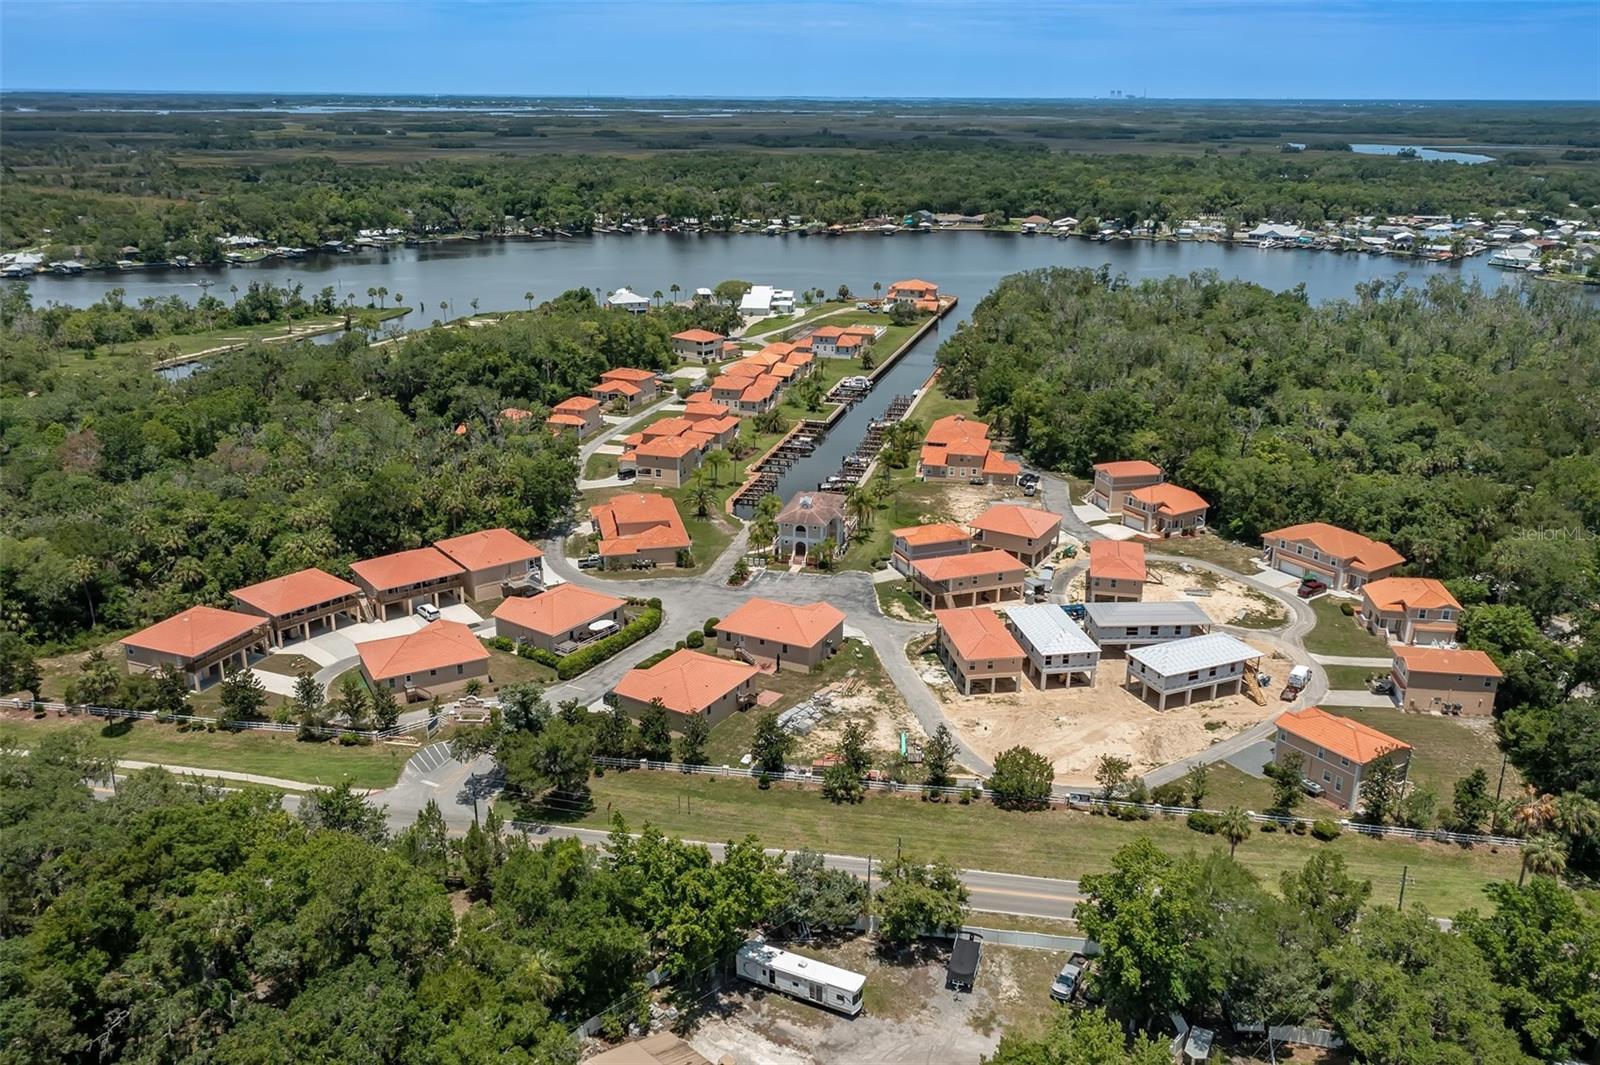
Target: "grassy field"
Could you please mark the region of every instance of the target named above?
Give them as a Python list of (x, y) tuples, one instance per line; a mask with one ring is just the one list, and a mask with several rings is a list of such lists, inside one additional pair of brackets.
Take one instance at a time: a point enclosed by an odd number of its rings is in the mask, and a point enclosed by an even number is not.
[(612, 476), (618, 472), (618, 456), (600, 453), (596, 453), (587, 460), (582, 475), (585, 479), (596, 480)]
[[(1221, 845), (1191, 831), (1180, 821), (1122, 822), (1112, 818), (1058, 810), (1032, 813), (1006, 812), (984, 802), (968, 806), (927, 804), (910, 797), (873, 796), (860, 805), (842, 807), (826, 803), (817, 791), (778, 785), (762, 793), (752, 781), (636, 771), (609, 774), (593, 781), (594, 808), (576, 823), (604, 828), (611, 812), (620, 812), (634, 829), (647, 822), (687, 838), (717, 841), (755, 833), (765, 845), (792, 848), (807, 846), (826, 852), (887, 855), (900, 846), (920, 857), (947, 859), (963, 867), (1072, 879), (1107, 869), (1114, 850), (1144, 834), (1172, 854)], [(1273, 887), (1280, 871), (1299, 868), (1316, 849), (1327, 848), (1343, 855), (1354, 873), (1374, 881), (1373, 904), (1395, 903), (1402, 866), (1410, 866), (1409, 897), (1444, 915), (1483, 902), (1482, 889), (1488, 882), (1516, 875), (1517, 856), (1405, 841), (1360, 838), (1348, 833), (1326, 845), (1307, 836), (1257, 833), (1239, 847), (1237, 859)]]
[(892, 552), (894, 529), (948, 519), (950, 514), (944, 509), (945, 486), (917, 479), (914, 467), (891, 471), (890, 488), (882, 502), (878, 504), (872, 527), (858, 535), (841, 561), (841, 569), (871, 570), (878, 568), (877, 560), (887, 558)]
[(492, 648), (486, 648), (490, 656), (490, 680), (485, 687), (486, 692), (496, 692), (507, 685), (531, 682), (541, 684), (548, 684), (556, 680), (556, 671), (548, 666), (517, 655)]
[(1153, 554), (1167, 554), (1207, 561), (1243, 575), (1252, 576), (1259, 572), (1252, 562), (1260, 553), (1252, 548), (1223, 539), (1213, 534), (1207, 533), (1196, 537), (1174, 537), (1151, 543), (1148, 550)]
[(40, 734), (47, 729), (67, 728), (81, 730), (95, 745), (120, 759), (256, 774), (328, 786), (347, 780), (356, 788), (383, 788), (393, 785), (413, 751), (406, 747), (383, 745), (345, 747), (333, 742), (300, 742), (289, 733), (180, 731), (176, 726), (147, 721), (121, 721), (104, 725), (75, 718), (12, 719), (0, 722), (0, 741), (27, 747), (36, 743)]
[(1375, 657), (1389, 659), (1390, 653), (1388, 642), (1363, 630), (1353, 618), (1343, 615), (1340, 603), (1347, 602), (1324, 595), (1310, 602), (1318, 623), (1304, 638), (1305, 648), (1312, 653), (1328, 655)]
[(924, 620), (931, 621), (933, 616), (911, 593), (908, 580), (902, 579), (897, 581), (878, 583), (874, 587), (880, 610), (888, 616), (920, 621)]
[(920, 400), (911, 415), (923, 428), (942, 417), (953, 414), (963, 414), (976, 417), (976, 399), (958, 399), (948, 396), (942, 388), (940, 381), (935, 381), (934, 385)]
[[(120, 343), (108, 346), (105, 353), (113, 355), (144, 355), (162, 359), (185, 356), (248, 343), (289, 339), (343, 330), (345, 326), (344, 314), (330, 316), (219, 329), (196, 333)], [(410, 307), (391, 308), (361, 308), (361, 312), (373, 314), (382, 322), (411, 313)]]
[(1324, 667), (1329, 679), (1329, 687), (1333, 690), (1365, 690), (1368, 677), (1376, 674), (1384, 674), (1388, 672), (1378, 667), (1329, 665)]

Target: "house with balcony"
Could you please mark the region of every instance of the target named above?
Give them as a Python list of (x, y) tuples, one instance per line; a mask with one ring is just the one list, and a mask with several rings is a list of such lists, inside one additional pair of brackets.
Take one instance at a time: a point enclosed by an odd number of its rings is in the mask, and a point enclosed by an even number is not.
[(1449, 644), (1455, 642), (1461, 606), (1442, 582), (1431, 578), (1409, 577), (1388, 577), (1365, 584), (1361, 590), (1361, 606), (1355, 618), (1368, 632), (1398, 643), (1421, 645)]
[(337, 629), (340, 622), (355, 623), (361, 620), (360, 590), (356, 585), (316, 568), (308, 568), (232, 591), (229, 596), (236, 602), (236, 611), (266, 619), (273, 643), (277, 648), (290, 641), (307, 639)]
[(1130, 541), (1094, 540), (1088, 544), (1089, 562), (1085, 597), (1087, 602), (1141, 602), (1147, 577), (1146, 552), (1143, 544)]
[(506, 528), (492, 528), (464, 534), (437, 541), (434, 546), (464, 570), (463, 586), (468, 599), (485, 600), (511, 595), (525, 594), (543, 587), (542, 550)]
[(1085, 630), (1104, 652), (1114, 652), (1192, 637), (1209, 633), (1212, 623), (1208, 615), (1195, 603), (1184, 600), (1172, 602), (1102, 602), (1086, 604)]
[(703, 329), (695, 328), (674, 334), (671, 338), (674, 354), (683, 361), (704, 364), (718, 363), (724, 356), (724, 346), (728, 341), (723, 335)]
[(1242, 693), (1244, 684), (1254, 682), (1254, 674), (1264, 653), (1225, 633), (1207, 634), (1133, 648), (1126, 653), (1126, 685), (1160, 710)]
[(717, 654), (780, 670), (787, 669), (808, 671), (819, 666), (844, 644), (845, 613), (828, 603), (791, 604), (760, 598), (751, 598), (742, 603), (733, 613), (719, 620), (715, 628)]
[(1122, 524), (1149, 537), (1164, 537), (1204, 527), (1208, 506), (1204, 499), (1190, 490), (1168, 483), (1161, 483), (1130, 491), (1123, 496)]
[(1114, 516), (1122, 514), (1124, 496), (1131, 491), (1161, 483), (1164, 479), (1163, 471), (1152, 463), (1140, 460), (1126, 460), (1096, 464), (1093, 468), (1094, 478), (1089, 500), (1090, 504)]
[(1396, 703), (1406, 711), (1480, 717), (1491, 717), (1498, 686), (1505, 676), (1489, 655), (1481, 650), (1398, 644), (1394, 647), (1391, 675)]
[(991, 505), (971, 521), (974, 550), (1004, 550), (1027, 566), (1034, 567), (1044, 563), (1055, 550), (1061, 529), (1061, 517), (1042, 508), (1003, 503)]
[(959, 526), (947, 523), (935, 523), (896, 529), (892, 531), (893, 540), (891, 564), (895, 570), (907, 576), (911, 574), (913, 564), (922, 560), (952, 555), (967, 554), (971, 549), (972, 537), (969, 531)]
[(1330, 589), (1356, 591), (1369, 582), (1390, 576), (1406, 560), (1389, 545), (1327, 523), (1314, 522), (1294, 525), (1263, 534), (1264, 560), (1271, 568), (1297, 577), (1319, 580)]
[(123, 650), (127, 670), (130, 674), (158, 671), (168, 666), (178, 671), (195, 691), (221, 680), (226, 672), (250, 668), (251, 654), (265, 655), (271, 652), (271, 632), (268, 620), (260, 615), (196, 605), (117, 641)]
[(1281, 766), (1293, 751), (1301, 756), (1303, 777), (1322, 786), (1324, 798), (1348, 810), (1357, 810), (1363, 778), (1377, 759), (1386, 757), (1397, 766), (1401, 780), (1407, 778), (1412, 750), (1410, 745), (1356, 720), (1331, 714), (1317, 706), (1280, 714), (1275, 723), (1274, 761)]
[(755, 706), (757, 693), (755, 683), (760, 671), (752, 664), (681, 648), (657, 664), (643, 668), (635, 668), (626, 673), (606, 697), (607, 702), (637, 719), (657, 699), (668, 712), (679, 717), (674, 730), (682, 729), (682, 720), (691, 716), (700, 716), (713, 726), (737, 711)]
[(887, 301), (895, 305), (916, 306), (919, 302), (930, 300), (937, 301), (939, 294), (938, 284), (918, 279), (909, 279), (893, 282), (887, 290)]
[(570, 432), (582, 439), (599, 430), (603, 424), (601, 401), (589, 396), (573, 396), (553, 406), (545, 421), (548, 428), (555, 433)]
[(351, 568), (355, 584), (362, 589), (370, 618), (379, 621), (388, 620), (396, 607), (401, 617), (411, 613), (418, 604), (425, 603), (438, 607), (461, 602), (465, 593), (466, 570), (435, 547), (429, 546), (398, 552), (352, 563)]
[(1071, 687), (1075, 680), (1092, 686), (1101, 656), (1100, 648), (1056, 603), (1006, 607), (1005, 622), (1025, 653), (1024, 671), (1030, 681), (1041, 690), (1059, 687)]
[(645, 406), (659, 398), (659, 380), (657, 374), (651, 371), (633, 368), (617, 368), (602, 372), (600, 381), (591, 391), (590, 396), (608, 407), (619, 403), (630, 410)]
[(989, 607), (966, 607), (936, 610), (937, 629), (936, 650), (963, 695), (1020, 691), (1025, 658), (1024, 651), (1001, 618)]
[(820, 491), (805, 491), (793, 496), (774, 519), (778, 529), (777, 552), (780, 558), (799, 556), (814, 560), (823, 544), (831, 541), (836, 556), (844, 553), (854, 536), (855, 522), (849, 514), (843, 493)]
[(1022, 599), (1026, 568), (1021, 561), (1004, 551), (995, 550), (923, 559), (912, 564), (911, 591), (919, 603), (934, 610), (1005, 603)]
[(989, 442), (989, 425), (956, 413), (939, 419), (930, 426), (919, 456), (918, 475), (925, 479), (959, 479), (969, 481), (981, 481), (986, 484), (1016, 484), (1021, 471), (1021, 465), (1008, 459)]

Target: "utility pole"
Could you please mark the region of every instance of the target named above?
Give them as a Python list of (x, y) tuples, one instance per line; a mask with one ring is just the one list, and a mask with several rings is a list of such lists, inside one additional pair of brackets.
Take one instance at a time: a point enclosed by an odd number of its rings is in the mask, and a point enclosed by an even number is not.
[(1507, 765), (1508, 754), (1503, 753), (1501, 767), (1495, 795), (1495, 802), (1492, 810), (1490, 835), (1496, 834), (1501, 798)]
[(1397, 910), (1403, 911), (1403, 905), (1405, 892), (1407, 884), (1408, 865), (1403, 865), (1400, 885), (1399, 900), (1397, 906)]
[(869, 854), (867, 858), (866, 893), (866, 901), (865, 906), (869, 924), (868, 931), (871, 932), (872, 892), (871, 888), (872, 878), (872, 865), (873, 857)]

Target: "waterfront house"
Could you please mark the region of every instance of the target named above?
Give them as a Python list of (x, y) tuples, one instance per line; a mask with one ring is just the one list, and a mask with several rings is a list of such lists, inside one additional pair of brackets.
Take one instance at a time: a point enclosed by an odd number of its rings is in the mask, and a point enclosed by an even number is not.
[(1000, 603), (1022, 599), (1026, 568), (1019, 560), (1000, 549), (923, 559), (912, 564), (911, 589), (917, 601), (932, 610)]
[(1112, 516), (1122, 514), (1124, 499), (1128, 492), (1141, 488), (1161, 483), (1164, 478), (1162, 470), (1152, 463), (1140, 460), (1125, 460), (1097, 464), (1093, 467), (1094, 477), (1089, 502)]
[(1007, 625), (1025, 653), (1024, 672), (1037, 688), (1070, 687), (1075, 678), (1081, 677), (1085, 683), (1093, 685), (1101, 653), (1100, 648), (1056, 603), (1007, 607), (1005, 611)]
[(495, 608), (496, 635), (517, 643), (561, 654), (569, 653), (583, 643), (617, 630), (624, 622), (625, 600), (566, 582), (534, 596), (507, 598)]
[(195, 606), (119, 640), (129, 673), (157, 671), (169, 665), (181, 674), (194, 691), (223, 678), (226, 671), (248, 669), (252, 653), (264, 655), (270, 652), (271, 635), (268, 621), (262, 616), (204, 606)]
[(778, 393), (783, 383), (782, 379), (775, 374), (764, 373), (756, 377), (750, 379), (730, 405), (739, 415), (756, 415), (770, 410), (778, 403)]
[(1362, 779), (1376, 759), (1387, 757), (1397, 766), (1402, 780), (1407, 777), (1412, 750), (1410, 745), (1356, 720), (1330, 714), (1317, 706), (1281, 714), (1276, 721), (1274, 761), (1281, 766), (1293, 751), (1302, 757), (1302, 777), (1322, 786), (1324, 798), (1343, 808), (1353, 810), (1357, 807)]
[(810, 670), (820, 665), (843, 645), (845, 614), (829, 603), (791, 604), (751, 597), (715, 625), (716, 652), (754, 664), (770, 664), (776, 669)]
[(1212, 624), (1208, 615), (1195, 603), (1188, 601), (1169, 602), (1103, 602), (1086, 604), (1086, 630), (1103, 652), (1111, 652), (1187, 638), (1208, 633)]
[(336, 630), (341, 618), (350, 623), (360, 622), (360, 589), (355, 585), (316, 568), (307, 568), (296, 572), (247, 586), (230, 592), (238, 611), (266, 619), (274, 645), (280, 646), (292, 639), (309, 639), (314, 635)]
[(694, 328), (674, 334), (671, 339), (674, 353), (680, 360), (705, 364), (717, 362), (724, 357), (724, 345), (729, 342), (722, 335), (705, 329)]
[(702, 716), (713, 726), (737, 711), (756, 705), (755, 681), (760, 671), (750, 664), (686, 649), (680, 649), (654, 665), (627, 672), (606, 697), (606, 702), (637, 718), (657, 699), (668, 712), (684, 717)]
[(622, 287), (612, 293), (606, 300), (606, 307), (623, 310), (633, 314), (645, 314), (650, 308), (650, 299), (632, 291), (626, 287)]
[(1127, 492), (1123, 499), (1122, 524), (1150, 537), (1162, 537), (1186, 530), (1203, 528), (1208, 507), (1204, 499), (1190, 490), (1168, 483), (1161, 483)]
[(1389, 545), (1323, 522), (1294, 525), (1265, 533), (1263, 537), (1265, 562), (1274, 569), (1294, 576), (1317, 579), (1334, 590), (1358, 590), (1368, 582), (1388, 576), (1406, 560)]
[(430, 698), (459, 689), (474, 679), (488, 679), (489, 653), (468, 626), (451, 620), (438, 620), (407, 634), (355, 644), (362, 673), (369, 685), (404, 693), (406, 700)]
[(672, 488), (680, 487), (687, 483), (690, 476), (701, 464), (714, 439), (708, 434), (691, 430), (674, 435), (653, 437), (626, 452), (619, 460), (619, 468), (633, 467), (641, 484), (646, 483)]
[(1491, 716), (1498, 686), (1504, 675), (1489, 655), (1479, 650), (1401, 645), (1394, 646), (1391, 674), (1396, 702), (1403, 710), (1483, 717)]
[(795, 296), (792, 290), (778, 289), (769, 285), (753, 285), (740, 301), (739, 311), (744, 316), (763, 316), (792, 313), (795, 306)]
[(543, 551), (506, 528), (490, 528), (437, 541), (434, 546), (466, 571), (463, 584), (467, 597), (474, 600), (484, 600), (528, 591), (542, 586), (543, 576), (542, 565)]
[(554, 433), (571, 432), (581, 439), (590, 435), (603, 425), (601, 401), (588, 396), (575, 396), (564, 400), (554, 406), (551, 413), (546, 419), (546, 424)]
[(1095, 540), (1088, 545), (1089, 560), (1086, 602), (1137, 602), (1142, 600), (1144, 586), (1147, 579), (1147, 570), (1144, 545), (1129, 541)]
[(947, 523), (935, 523), (897, 529), (892, 532), (893, 539), (891, 566), (909, 577), (914, 563), (930, 558), (969, 553), (973, 537), (966, 529)]
[(1002, 619), (989, 607), (966, 607), (936, 610), (937, 627), (936, 646), (938, 655), (950, 672), (963, 695), (1020, 691), (1025, 653)]
[(988, 425), (956, 413), (939, 419), (930, 426), (919, 456), (918, 475), (928, 480), (954, 478), (991, 484), (1015, 484), (1021, 472), (1020, 464), (1006, 459), (1003, 453), (992, 446), (988, 438)]
[(992, 504), (970, 522), (975, 550), (1005, 550), (1029, 567), (1037, 566), (1049, 559), (1058, 542), (1062, 517), (1041, 508), (1004, 503)]
[(401, 616), (411, 613), (418, 604), (426, 602), (437, 608), (450, 602), (459, 602), (464, 592), (466, 573), (464, 568), (436, 548), (431, 546), (407, 550), (352, 563), (351, 568), (355, 582), (362, 590), (370, 616), (377, 621), (389, 620), (391, 608), (398, 608)]
[(1355, 619), (1370, 633), (1383, 636), (1392, 642), (1421, 645), (1454, 643), (1461, 606), (1441, 581), (1429, 578), (1407, 577), (1387, 577), (1366, 584), (1361, 590), (1362, 602)]
[(1263, 656), (1262, 652), (1225, 633), (1208, 633), (1201, 635), (1129, 649), (1126, 654), (1127, 686), (1164, 712), (1170, 706), (1188, 706), (1195, 702), (1240, 693), (1244, 684), (1253, 684), (1256, 665)]
[(673, 501), (665, 496), (652, 493), (625, 493), (591, 507), (591, 514), (599, 541), (598, 552), (608, 567), (617, 568), (639, 562), (668, 566), (675, 565), (678, 552), (691, 548), (691, 539)]
[(776, 517), (778, 532), (777, 549), (779, 557), (787, 558), (797, 554), (811, 560), (816, 557), (817, 549), (826, 541), (832, 541), (836, 555), (841, 554), (849, 547), (856, 524), (849, 516), (845, 496), (841, 493), (822, 491), (804, 491), (793, 496)]

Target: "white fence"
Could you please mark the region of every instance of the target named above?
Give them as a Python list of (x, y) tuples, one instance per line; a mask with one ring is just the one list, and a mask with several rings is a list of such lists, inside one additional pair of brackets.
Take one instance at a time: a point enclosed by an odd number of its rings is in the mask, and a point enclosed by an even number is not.
[[(1344, 830), (1375, 837), (1390, 837), (1468, 845), (1520, 847), (1523, 841), (1515, 837), (1451, 832), (1443, 829), (1422, 830), (1397, 826), (1377, 825), (1346, 819), (1282, 816), (1249, 811), (1248, 816), (1256, 823), (1269, 823), (1291, 830), (1298, 824), (1310, 827), (1318, 821), (1330, 821)], [(809, 770), (790, 770), (780, 773), (766, 773), (754, 767), (709, 766), (596, 756), (595, 763), (606, 768), (651, 770), (710, 776), (758, 779), (763, 776), (773, 782), (790, 782), (808, 786), (821, 786), (822, 776)], [(1048, 806), (1072, 809), (1133, 810), (1144, 811), (1152, 815), (1184, 817), (1197, 812), (1216, 814), (1222, 811), (1201, 808), (1164, 806), (1103, 799), (1089, 792), (1068, 790), (1053, 793), (1047, 801)], [(882, 779), (862, 778), (862, 784), (870, 790), (915, 794), (925, 792), (955, 798), (1004, 798), (975, 781), (969, 785), (937, 788)]]
[(169, 723), (204, 725), (226, 730), (289, 733), (306, 732), (325, 739), (351, 736), (374, 742), (388, 740), (419, 730), (428, 729), (431, 718), (424, 718), (383, 730), (361, 730), (335, 726), (304, 728), (296, 724), (261, 720), (223, 721), (213, 717), (183, 714), (172, 714), (79, 704), (20, 699), (0, 700), (0, 706), (27, 711), (98, 717), (108, 719), (156, 720)]

